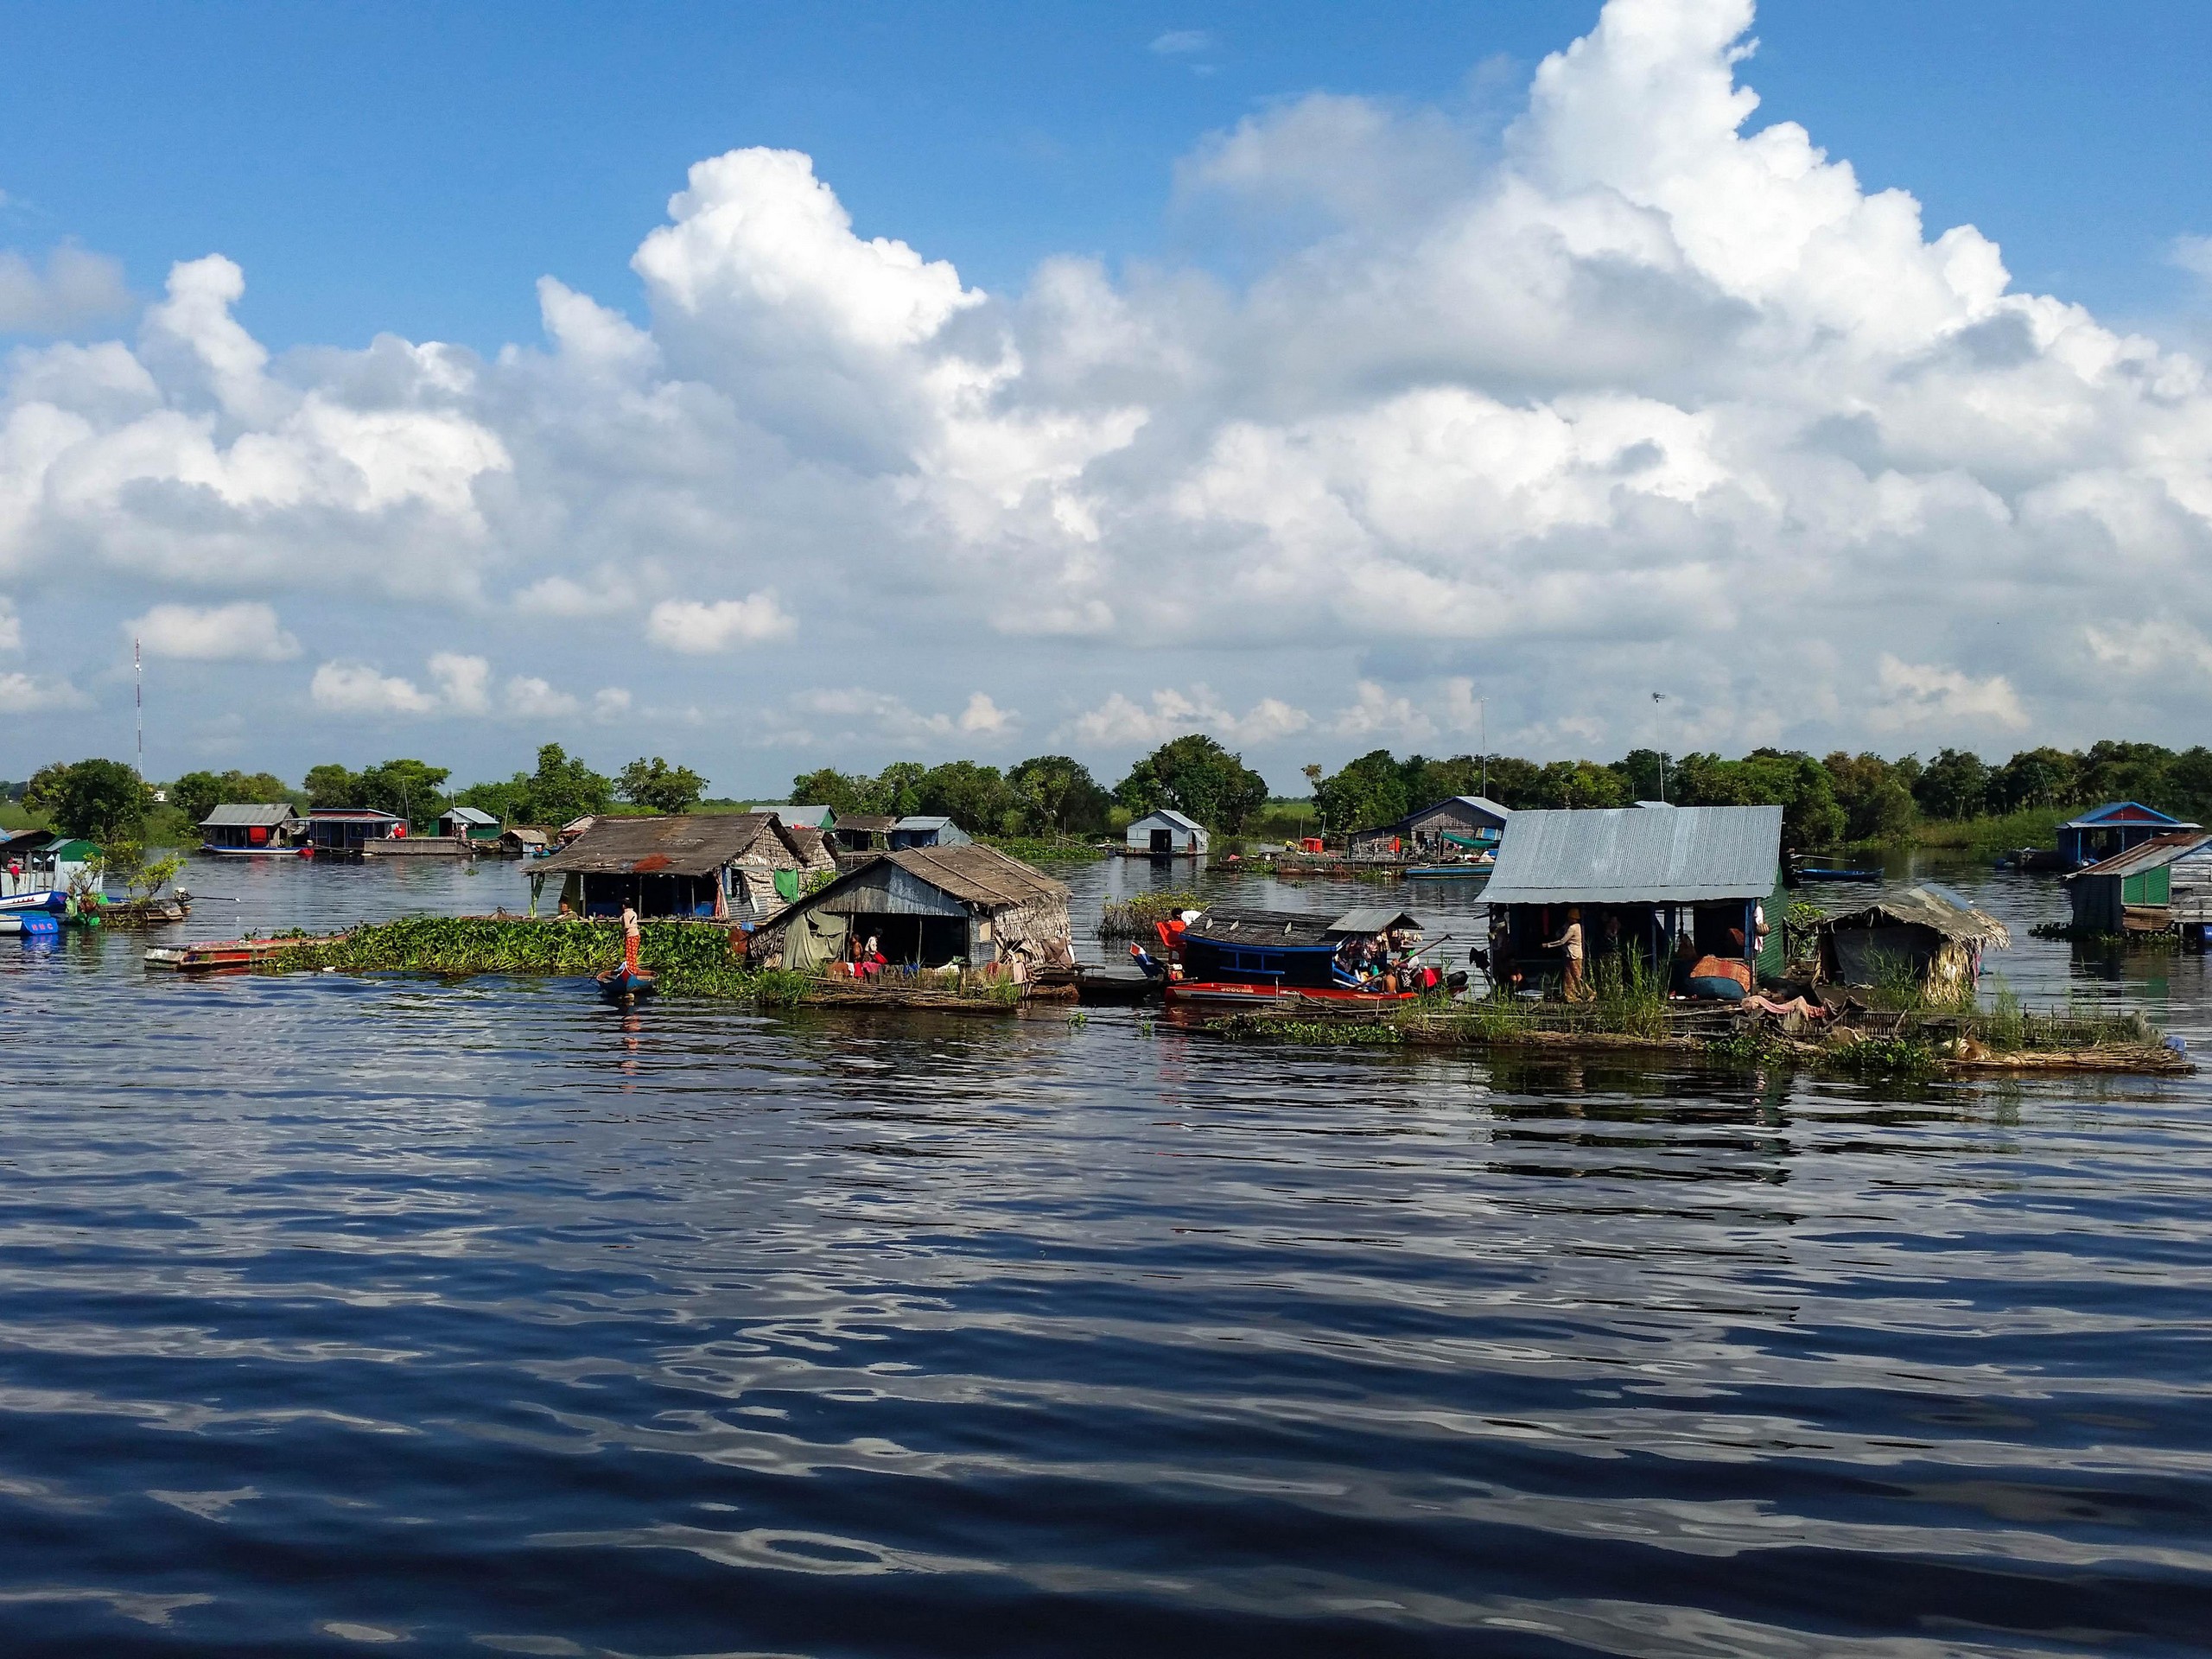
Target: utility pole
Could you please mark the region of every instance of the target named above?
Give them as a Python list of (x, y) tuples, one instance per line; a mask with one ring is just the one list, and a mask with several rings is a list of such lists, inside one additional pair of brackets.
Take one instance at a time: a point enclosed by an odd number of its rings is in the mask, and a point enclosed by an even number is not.
[[(1666, 751), (1662, 747), (1659, 751), (1659, 800), (1662, 804), (1666, 804)], [(1662, 703), (1665, 699), (1665, 693), (1655, 690), (1649, 693), (1654, 704)]]
[(1486, 698), (1478, 698), (1478, 742), (1481, 751), (1481, 782), (1478, 792), (1487, 800), (1487, 763), (1488, 760), (1486, 730)]
[(144, 783), (143, 667), (139, 638), (134, 635), (133, 646), (135, 695), (137, 730), (136, 750), (137, 755), (136, 770), (141, 785)]

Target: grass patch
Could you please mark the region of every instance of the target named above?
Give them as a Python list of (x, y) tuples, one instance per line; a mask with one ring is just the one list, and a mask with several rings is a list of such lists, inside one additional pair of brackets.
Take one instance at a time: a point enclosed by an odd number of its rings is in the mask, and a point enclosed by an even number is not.
[(1236, 1041), (1304, 1046), (1396, 1046), (1404, 1042), (1404, 1030), (1397, 1024), (1386, 1021), (1355, 1020), (1294, 1020), (1253, 1014), (1236, 1014), (1205, 1024), (1206, 1032)]
[(1979, 857), (1994, 858), (1998, 854), (2030, 847), (2047, 848), (2055, 845), (2057, 826), (2073, 815), (2069, 809), (2042, 807), (2024, 809), (2006, 815), (1956, 821), (1923, 822), (1916, 828), (1913, 842), (1923, 848), (1958, 849)]
[(1156, 925), (1186, 910), (1203, 909), (1204, 899), (1192, 888), (1165, 888), (1142, 893), (1128, 900), (1109, 900), (1104, 906), (1097, 934), (1102, 938), (1141, 938), (1151, 936)]

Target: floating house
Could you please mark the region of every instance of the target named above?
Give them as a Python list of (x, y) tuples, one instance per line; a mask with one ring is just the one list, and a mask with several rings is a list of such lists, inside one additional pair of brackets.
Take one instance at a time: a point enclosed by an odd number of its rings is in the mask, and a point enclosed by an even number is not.
[(290, 850), (305, 825), (290, 802), (261, 804), (224, 804), (216, 805), (199, 826), (202, 834), (201, 850), (214, 854), (248, 854)]
[(373, 809), (350, 807), (315, 807), (308, 811), (304, 843), (318, 855), (358, 854), (370, 842), (402, 837), (407, 834), (407, 823), (397, 815)]
[(772, 811), (604, 818), (531, 870), (533, 909), (547, 879), (559, 877), (561, 905), (586, 916), (615, 916), (629, 905), (643, 918), (730, 920), (766, 912), (798, 893), (805, 861)]
[(890, 835), (899, 820), (887, 816), (863, 814), (848, 814), (836, 816), (830, 831), (830, 837), (837, 849), (847, 852), (865, 852), (888, 849)]
[(442, 815), (437, 821), (439, 836), (470, 842), (497, 842), (502, 836), (502, 826), (499, 819), (480, 810), (465, 806), (453, 806)]
[(1370, 855), (1408, 848), (1425, 855), (1440, 856), (1455, 853), (1496, 854), (1502, 842), (1511, 810), (1480, 796), (1459, 796), (1426, 805), (1389, 824), (1352, 832), (1348, 841), (1354, 855)]
[(1974, 995), (1985, 950), (2010, 947), (2009, 930), (1953, 891), (1931, 883), (1910, 887), (1862, 908), (1827, 917), (1814, 930), (1817, 977), (1829, 982), (1872, 986), (1909, 973), (1924, 999), (1937, 1003), (1958, 1002)]
[(2074, 872), (2066, 878), (2074, 927), (2082, 931), (2104, 934), (2163, 931), (2171, 921), (2176, 868), (2212, 845), (2212, 836), (2184, 830), (2151, 839)]
[(949, 847), (972, 844), (972, 838), (948, 817), (928, 815), (903, 817), (893, 824), (889, 835), (890, 848), (894, 851), (918, 848)]
[(2058, 826), (2057, 849), (2062, 865), (2070, 869), (2086, 867), (2167, 835), (2202, 830), (2202, 825), (2183, 821), (2135, 801), (2118, 801), (2102, 804)]
[(1515, 970), (1536, 978), (1564, 970), (1563, 952), (1547, 944), (1564, 934), (1568, 907), (1579, 907), (1588, 966), (1617, 951), (1634, 955), (1653, 971), (1663, 970), (1676, 939), (1687, 931), (1700, 954), (1741, 959), (1758, 972), (1779, 972), (1783, 965), (1781, 809), (1780, 805), (1516, 811), (1484, 896), (1491, 918), (1492, 976)]
[(1208, 852), (1208, 831), (1198, 822), (1176, 810), (1162, 808), (1131, 822), (1126, 834), (1126, 849), (1129, 855), (1160, 857), (1201, 855)]
[(524, 858), (549, 856), (552, 850), (551, 837), (543, 829), (517, 826), (504, 830), (495, 843), (497, 851), (502, 855)]
[(878, 855), (780, 912), (759, 948), (773, 950), (779, 943), (785, 967), (810, 972), (845, 957), (849, 941), (874, 938), (884, 957), (894, 963), (918, 968), (989, 965), (1019, 948), (1031, 960), (1064, 959), (1071, 953), (1067, 889), (1064, 885), (995, 849), (972, 843), (946, 847), (912, 848)]
[(556, 835), (560, 844), (564, 847), (569, 844), (590, 830), (598, 821), (595, 815), (584, 815), (561, 825)]

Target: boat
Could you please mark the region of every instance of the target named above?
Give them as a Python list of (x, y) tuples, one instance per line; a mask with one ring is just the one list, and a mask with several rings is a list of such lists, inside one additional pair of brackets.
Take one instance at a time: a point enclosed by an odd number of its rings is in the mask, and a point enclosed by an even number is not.
[(595, 976), (595, 984), (602, 995), (617, 1000), (633, 1000), (652, 994), (657, 984), (653, 971), (632, 967), (624, 963), (603, 971)]
[(40, 912), (59, 914), (65, 912), (68, 906), (68, 896), (66, 891), (43, 887), (28, 887), (22, 891), (0, 896), (0, 913)]
[(1410, 866), (1403, 873), (1406, 878), (1411, 880), (1459, 879), (1487, 880), (1494, 871), (1494, 862), (1466, 862)]
[(1827, 867), (1798, 867), (1792, 873), (1796, 880), (1805, 881), (1882, 881), (1885, 873), (1880, 868), (1851, 868)]
[(1341, 913), (1217, 909), (1205, 911), (1173, 939), (1162, 937), (1170, 951), (1163, 993), (1168, 1006), (1344, 1011), (1391, 1007), (1417, 1000), (1420, 989), (1385, 991), (1367, 988), (1345, 971), (1338, 957), (1342, 947), (1355, 939), (1420, 931), (1421, 924), (1408, 912), (1376, 906)]
[(202, 941), (187, 944), (151, 947), (144, 952), (143, 962), (148, 968), (164, 968), (188, 974), (222, 971), (240, 971), (254, 968), (280, 952), (303, 946), (334, 944), (334, 938), (283, 937), (280, 938)]

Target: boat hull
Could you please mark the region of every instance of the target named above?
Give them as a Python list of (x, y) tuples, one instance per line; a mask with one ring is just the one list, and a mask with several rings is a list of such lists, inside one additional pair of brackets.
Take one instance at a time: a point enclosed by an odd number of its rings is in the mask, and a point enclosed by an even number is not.
[(1287, 987), (1226, 982), (1198, 982), (1173, 981), (1166, 985), (1164, 995), (1169, 1006), (1344, 1010), (1390, 1007), (1418, 1000), (1418, 992), (1387, 994), (1339, 989)]
[(59, 914), (67, 908), (67, 893), (53, 890), (33, 890), (0, 897), (0, 912), (47, 912)]
[(604, 971), (596, 976), (595, 982), (601, 995), (613, 998), (635, 998), (650, 995), (655, 990), (655, 976), (651, 970), (633, 970), (622, 966)]

